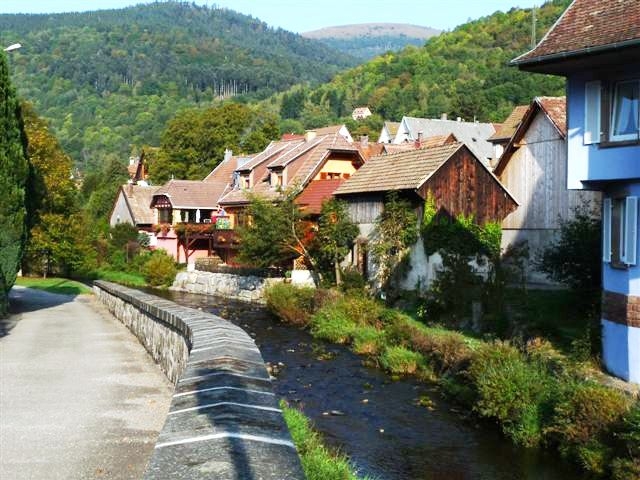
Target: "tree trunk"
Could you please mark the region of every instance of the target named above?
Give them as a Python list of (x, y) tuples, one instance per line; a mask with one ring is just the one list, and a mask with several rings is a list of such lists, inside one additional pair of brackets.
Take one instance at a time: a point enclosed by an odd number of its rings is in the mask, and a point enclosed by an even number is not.
[(336, 280), (336, 285), (339, 286), (342, 284), (341, 271), (338, 259), (336, 259), (338, 258), (334, 259), (334, 264)]

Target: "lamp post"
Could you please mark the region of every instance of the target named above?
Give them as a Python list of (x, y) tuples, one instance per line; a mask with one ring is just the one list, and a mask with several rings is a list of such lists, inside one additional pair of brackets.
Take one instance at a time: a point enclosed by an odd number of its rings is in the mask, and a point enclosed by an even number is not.
[(23, 46), (19, 43), (15, 43), (5, 48), (4, 49), (5, 52), (10, 52), (18, 49), (22, 47)]

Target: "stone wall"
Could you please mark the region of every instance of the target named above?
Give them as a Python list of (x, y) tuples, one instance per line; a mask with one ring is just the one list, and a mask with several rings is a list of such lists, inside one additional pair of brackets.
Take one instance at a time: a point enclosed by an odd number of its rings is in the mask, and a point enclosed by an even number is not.
[(283, 281), (279, 278), (264, 278), (256, 276), (245, 276), (226, 273), (214, 273), (199, 271), (183, 272), (178, 273), (171, 289), (191, 293), (215, 295), (252, 302), (264, 303), (264, 290), (266, 286), (273, 283)]
[(182, 306), (155, 296), (107, 282), (95, 281), (94, 290), (99, 300), (134, 333), (176, 387), (169, 411), (145, 474), (144, 479), (175, 478), (203, 479), (214, 478), (219, 479), (260, 478), (266, 480), (305, 479), (298, 456), (278, 405), (262, 356), (251, 337), (240, 328), (217, 316)]

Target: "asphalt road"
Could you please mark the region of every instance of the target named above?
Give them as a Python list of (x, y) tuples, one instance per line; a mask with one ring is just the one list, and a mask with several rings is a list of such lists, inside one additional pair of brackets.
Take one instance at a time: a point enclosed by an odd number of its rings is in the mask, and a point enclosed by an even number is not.
[(0, 478), (9, 480), (34, 479), (140, 479), (168, 410), (173, 388), (133, 335), (90, 296), (69, 297), (14, 286), (11, 294), (13, 315), (6, 320), (0, 320)]

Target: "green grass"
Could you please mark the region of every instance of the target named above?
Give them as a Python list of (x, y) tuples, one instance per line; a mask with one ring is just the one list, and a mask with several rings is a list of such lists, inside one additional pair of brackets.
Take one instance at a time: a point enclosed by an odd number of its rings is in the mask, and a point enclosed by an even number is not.
[(95, 271), (95, 279), (99, 280), (103, 280), (131, 287), (143, 287), (148, 285), (144, 277), (140, 274), (130, 273), (105, 269), (100, 269)]
[(41, 290), (51, 293), (71, 295), (90, 294), (92, 293), (91, 288), (77, 281), (67, 279), (54, 277), (45, 278), (27, 277), (18, 277), (15, 284), (18, 285)]
[(307, 480), (359, 480), (358, 476), (354, 473), (353, 468), (346, 456), (331, 450), (323, 444), (321, 435), (313, 430), (309, 419), (299, 411), (288, 406), (283, 399), (280, 404), (286, 422), (300, 456), (301, 461)]

